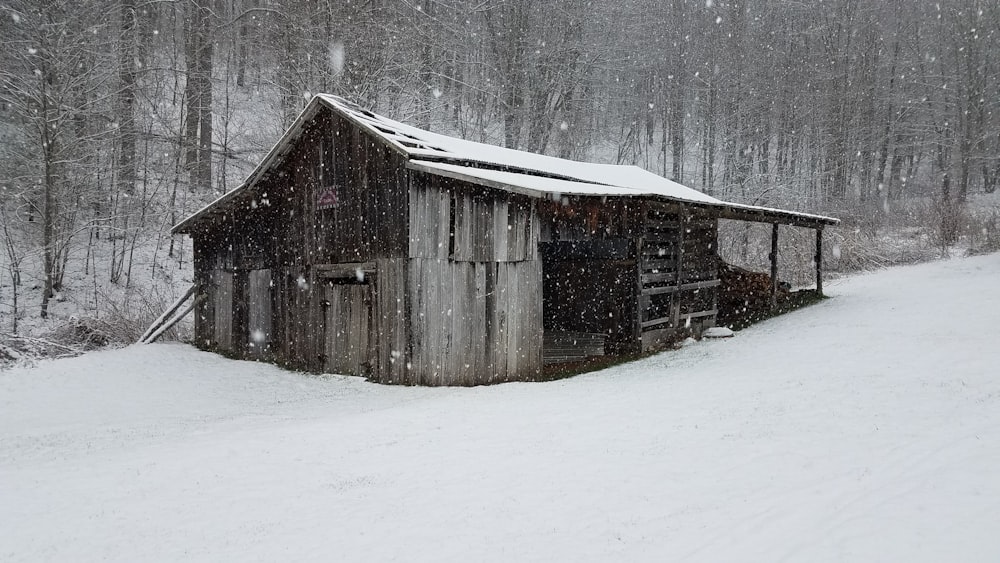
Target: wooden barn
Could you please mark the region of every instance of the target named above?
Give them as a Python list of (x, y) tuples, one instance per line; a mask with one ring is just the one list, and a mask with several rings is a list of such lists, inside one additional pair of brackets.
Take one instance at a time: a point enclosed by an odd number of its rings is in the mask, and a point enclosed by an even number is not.
[(193, 236), (196, 295), (195, 339), (198, 346), (239, 358), (262, 359), (303, 370), (361, 375), (385, 384), (470, 385), (538, 378), (546, 362), (565, 361), (591, 354), (620, 354), (654, 349), (678, 336), (713, 325), (717, 312), (719, 265), (716, 253), (718, 220), (729, 219), (773, 223), (775, 258), (779, 223), (817, 230), (817, 284), (823, 227), (837, 222), (827, 217), (723, 202), (638, 168), (576, 162), (462, 140), (417, 129), (369, 112), (335, 96), (317, 95), (244, 184), (178, 224), (172, 231)]

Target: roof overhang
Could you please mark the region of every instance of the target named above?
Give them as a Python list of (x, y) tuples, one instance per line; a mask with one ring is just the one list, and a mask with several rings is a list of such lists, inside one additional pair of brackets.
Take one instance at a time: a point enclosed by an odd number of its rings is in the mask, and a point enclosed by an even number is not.
[(721, 219), (783, 224), (793, 226), (820, 229), (841, 222), (835, 218), (786, 210), (718, 201), (694, 201), (673, 197), (653, 189), (646, 190), (586, 182), (571, 179), (546, 177), (510, 170), (486, 169), (446, 162), (435, 162), (411, 160), (406, 165), (407, 169), (457, 180), (535, 198), (555, 199), (564, 196), (614, 198), (643, 198), (659, 200), (705, 211)]

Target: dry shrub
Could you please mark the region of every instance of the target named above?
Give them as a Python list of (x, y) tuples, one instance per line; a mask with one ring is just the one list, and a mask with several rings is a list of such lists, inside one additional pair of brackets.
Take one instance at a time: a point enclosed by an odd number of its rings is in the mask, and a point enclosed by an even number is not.
[(969, 238), (969, 247), (967, 255), (985, 254), (1000, 251), (1000, 209), (984, 209), (974, 213), (970, 213), (967, 217), (964, 230)]
[(32, 366), (39, 360), (45, 358), (60, 358), (77, 356), (84, 352), (81, 349), (51, 341), (47, 339), (7, 333), (0, 333), (0, 368), (9, 368), (17, 365)]
[(70, 348), (82, 351), (94, 350), (116, 342), (113, 338), (115, 327), (104, 320), (87, 317), (71, 317), (68, 321), (45, 334), (43, 338), (47, 341)]

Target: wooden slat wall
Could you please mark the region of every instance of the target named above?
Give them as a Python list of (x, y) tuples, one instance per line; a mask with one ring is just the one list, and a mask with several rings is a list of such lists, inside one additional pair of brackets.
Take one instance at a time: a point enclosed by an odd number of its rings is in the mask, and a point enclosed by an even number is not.
[(484, 190), (464, 183), (414, 172), (411, 177), (409, 222), (411, 230), (407, 282), (410, 328), (407, 356), (409, 366), (407, 383), (431, 385), (472, 385), (537, 377), (542, 367), (541, 263), (537, 251), (539, 231), (532, 200), (493, 190)]
[(320, 146), (333, 146), (338, 203), (335, 207), (315, 210), (314, 256), (311, 263), (337, 263), (370, 261), (379, 258), (406, 257), (408, 248), (407, 217), (407, 189), (405, 163), (403, 159), (369, 134), (336, 115), (325, 113), (318, 116), (300, 155), (299, 167), (303, 172), (303, 183), (309, 187), (313, 208), (319, 179), (314, 177)]
[(542, 365), (541, 261), (501, 262), (460, 262), (443, 259), (410, 259), (408, 291), (412, 322), (407, 356), (409, 360), (408, 383), (428, 385), (473, 385), (532, 378), (539, 375)]
[(411, 172), (410, 203), (408, 216), (410, 228), (408, 254), (410, 258), (448, 259), (451, 236), (449, 232), (451, 200), (449, 192), (441, 188), (430, 176)]
[(717, 219), (708, 215), (694, 215), (672, 204), (647, 203), (644, 234), (641, 240), (639, 319), (642, 332), (642, 348), (648, 350), (661, 345), (685, 330), (697, 331), (700, 327), (714, 325), (717, 294), (718, 270), (716, 257), (717, 243)]
[(456, 261), (489, 262), (510, 262), (537, 259), (538, 221), (534, 219), (534, 202), (529, 198), (484, 188), (445, 178), (414, 172), (410, 194), (409, 220), (411, 227), (409, 257), (452, 259)]

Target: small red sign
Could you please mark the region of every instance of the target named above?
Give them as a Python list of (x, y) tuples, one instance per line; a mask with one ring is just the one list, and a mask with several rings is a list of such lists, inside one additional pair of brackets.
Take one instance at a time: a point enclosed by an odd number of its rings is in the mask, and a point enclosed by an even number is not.
[(335, 187), (328, 187), (317, 194), (316, 204), (318, 209), (326, 209), (336, 207), (338, 203), (337, 193)]

